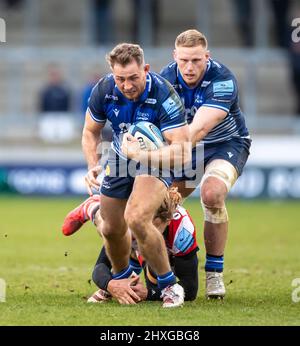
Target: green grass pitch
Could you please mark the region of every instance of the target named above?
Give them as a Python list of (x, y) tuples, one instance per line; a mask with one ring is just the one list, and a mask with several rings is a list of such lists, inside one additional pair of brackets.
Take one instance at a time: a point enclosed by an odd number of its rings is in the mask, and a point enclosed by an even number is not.
[(227, 288), (227, 295), (224, 301), (206, 301), (204, 297), (204, 259), (205, 253), (202, 238), (202, 214), (197, 201), (190, 200), (185, 205), (192, 215), (196, 223), (198, 232), (200, 267), (200, 287), (197, 299), (193, 302), (186, 302), (183, 308), (162, 310), (160, 302), (146, 302), (131, 306), (122, 306), (115, 302), (104, 304), (87, 304), (85, 299), (97, 289), (91, 281), (91, 272), (101, 246), (101, 241), (91, 224), (84, 226), (81, 231), (71, 237), (64, 237), (59, 230), (65, 214), (79, 203), (80, 199), (29, 199), (14, 197), (1, 197), (0, 202), (0, 277), (7, 283), (6, 302), (0, 304), (0, 325), (95, 325), (102, 326), (125, 325), (182, 325), (300, 325), (300, 303), (292, 302), (292, 280), (300, 277), (300, 225), (299, 218), (300, 202), (276, 202), (262, 201), (258, 202), (228, 201), (230, 220), (229, 236), (225, 256), (225, 281)]

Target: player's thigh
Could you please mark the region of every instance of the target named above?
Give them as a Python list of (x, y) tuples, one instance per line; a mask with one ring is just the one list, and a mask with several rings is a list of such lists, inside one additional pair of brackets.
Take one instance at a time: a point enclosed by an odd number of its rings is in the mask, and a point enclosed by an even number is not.
[(136, 177), (134, 182), (133, 189), (127, 204), (125, 213), (125, 217), (131, 216), (135, 215), (144, 219), (149, 219), (151, 220), (163, 201), (165, 196), (167, 192), (167, 187), (162, 181), (155, 177), (146, 175), (141, 175)]
[(112, 198), (104, 195), (101, 195), (101, 203), (100, 214), (102, 221), (102, 226), (119, 229), (117, 228), (121, 227), (125, 227), (126, 224), (124, 218), (124, 213), (126, 206), (127, 200), (125, 199)]

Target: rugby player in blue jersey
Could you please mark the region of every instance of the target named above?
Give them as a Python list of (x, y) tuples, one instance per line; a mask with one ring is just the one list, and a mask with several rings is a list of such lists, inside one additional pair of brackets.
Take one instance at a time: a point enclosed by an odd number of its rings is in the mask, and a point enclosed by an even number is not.
[[(85, 179), (89, 193), (92, 194), (92, 187), (99, 189), (100, 185), (96, 178), (100, 171), (98, 146), (101, 142), (101, 132), (107, 120), (110, 121), (114, 137), (105, 170), (106, 174), (101, 185), (101, 215), (103, 222), (101, 229), (107, 254), (112, 265), (114, 279), (129, 278), (133, 270), (129, 263), (129, 259), (131, 248), (131, 234), (126, 230), (130, 228), (136, 238), (140, 252), (150, 266), (157, 274), (158, 285), (162, 292), (164, 302), (162, 307), (174, 307), (182, 305), (184, 301), (184, 292), (181, 286), (176, 283), (175, 275), (171, 270), (164, 240), (161, 233), (151, 224), (156, 211), (163, 201), (166, 192), (173, 179), (156, 169), (157, 176), (151, 175), (152, 171), (143, 167), (147, 165), (151, 154), (151, 162), (158, 168), (163, 161), (169, 159), (171, 168), (176, 160), (186, 161), (190, 159), (189, 147), (183, 144), (189, 141), (189, 132), (182, 103), (172, 86), (157, 74), (150, 72), (150, 66), (144, 62), (143, 50), (137, 45), (124, 43), (116, 46), (107, 56), (112, 72), (101, 79), (92, 91), (86, 116), (82, 139), (83, 150), (88, 164), (88, 172)], [(125, 135), (130, 125), (141, 120), (145, 120), (154, 123), (162, 132), (169, 145), (151, 152), (141, 150), (138, 141), (129, 135)], [(129, 286), (124, 295), (130, 295), (137, 299)], [(175, 304), (170, 304), (169, 299), (170, 295), (176, 296)], [(164, 297), (169, 300), (166, 304)]]
[[(248, 157), (251, 143), (243, 115), (239, 106), (239, 98), (237, 82), (233, 74), (227, 67), (211, 58), (207, 41), (204, 35), (196, 30), (187, 30), (179, 35), (175, 40), (174, 61), (161, 71), (161, 75), (172, 84), (184, 103), (191, 139), (194, 145), (199, 144), (192, 150), (193, 157), (191, 171), (196, 170), (196, 178), (192, 178), (187, 168), (182, 177), (175, 178), (175, 183), (183, 197), (187, 197), (199, 182), (201, 189), (200, 197), (205, 219), (204, 230), (204, 237), (206, 249), (206, 297), (225, 297), (225, 290), (223, 275), (224, 253), (228, 229), (228, 215), (226, 210), (225, 201), (227, 194), (237, 179), (241, 174)], [(204, 157), (197, 157), (196, 153), (199, 152), (200, 142), (204, 145)], [(185, 184), (193, 179), (197, 180), (193, 186)], [(198, 175), (204, 165), (204, 174)]]

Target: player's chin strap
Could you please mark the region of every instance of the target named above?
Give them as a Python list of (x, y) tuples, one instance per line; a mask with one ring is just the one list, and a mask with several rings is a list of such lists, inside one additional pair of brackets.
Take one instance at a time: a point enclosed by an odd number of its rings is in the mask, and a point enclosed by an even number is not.
[[(217, 179), (222, 181), (225, 185), (228, 193), (234, 184), (237, 179), (238, 175), (236, 170), (233, 165), (225, 160), (217, 159), (208, 164), (205, 170), (205, 174), (202, 178), (200, 186), (201, 188), (206, 178), (213, 177)], [(216, 224), (228, 222), (228, 215), (225, 204), (221, 207), (217, 208), (205, 205), (201, 199), (202, 208), (204, 212), (205, 221)]]

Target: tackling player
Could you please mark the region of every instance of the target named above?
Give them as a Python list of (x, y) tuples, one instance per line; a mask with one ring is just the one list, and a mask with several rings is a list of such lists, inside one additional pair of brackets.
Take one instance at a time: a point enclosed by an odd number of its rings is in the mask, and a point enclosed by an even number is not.
[[(186, 210), (179, 205), (181, 197), (177, 190), (173, 188), (168, 191), (163, 203), (154, 217), (153, 222), (158, 230), (163, 234), (167, 248), (170, 262), (175, 274), (179, 280), (179, 284), (184, 288), (185, 294), (185, 300), (193, 300), (196, 298), (198, 289), (198, 261), (197, 254), (198, 248), (196, 240), (196, 232), (192, 219)], [(103, 246), (93, 272), (93, 280), (99, 288), (89, 299), (88, 302), (101, 302), (109, 300), (112, 296), (116, 298), (121, 302), (127, 304), (135, 304), (135, 299), (134, 295), (124, 295), (124, 287), (128, 287), (139, 296), (141, 300), (159, 300), (161, 295), (161, 291), (157, 285), (157, 277), (154, 271), (150, 268), (139, 254), (136, 242), (133, 239), (130, 263), (137, 275), (144, 267), (147, 289), (135, 278), (116, 280), (113, 279), (111, 271), (111, 265)], [(100, 204), (99, 205), (100, 196), (94, 195), (86, 200), (78, 207), (73, 210), (66, 216), (62, 229), (64, 235), (70, 235), (76, 232), (86, 221), (91, 220), (97, 227), (97, 231), (101, 230), (102, 221), (99, 210)], [(170, 304), (174, 305), (173, 300), (178, 298), (171, 295)]]
[[(207, 41), (204, 35), (196, 30), (187, 30), (179, 35), (175, 40), (174, 61), (161, 71), (161, 75), (171, 83), (178, 93), (184, 103), (191, 139), (194, 145), (204, 144), (204, 174), (201, 180), (196, 182), (193, 188), (187, 187), (186, 181), (192, 179), (186, 170), (184, 176), (175, 178), (175, 183), (183, 197), (187, 197), (200, 182), (201, 192), (200, 197), (205, 219), (204, 230), (204, 236), (206, 251), (206, 297), (225, 297), (225, 288), (223, 280), (224, 252), (228, 229), (228, 216), (225, 204), (227, 194), (241, 174), (248, 158), (251, 142), (243, 114), (239, 105), (239, 96), (237, 82), (233, 74), (227, 67), (211, 58)], [(201, 164), (203, 167), (203, 158), (196, 157), (197, 148), (193, 148), (192, 170), (199, 169)]]

